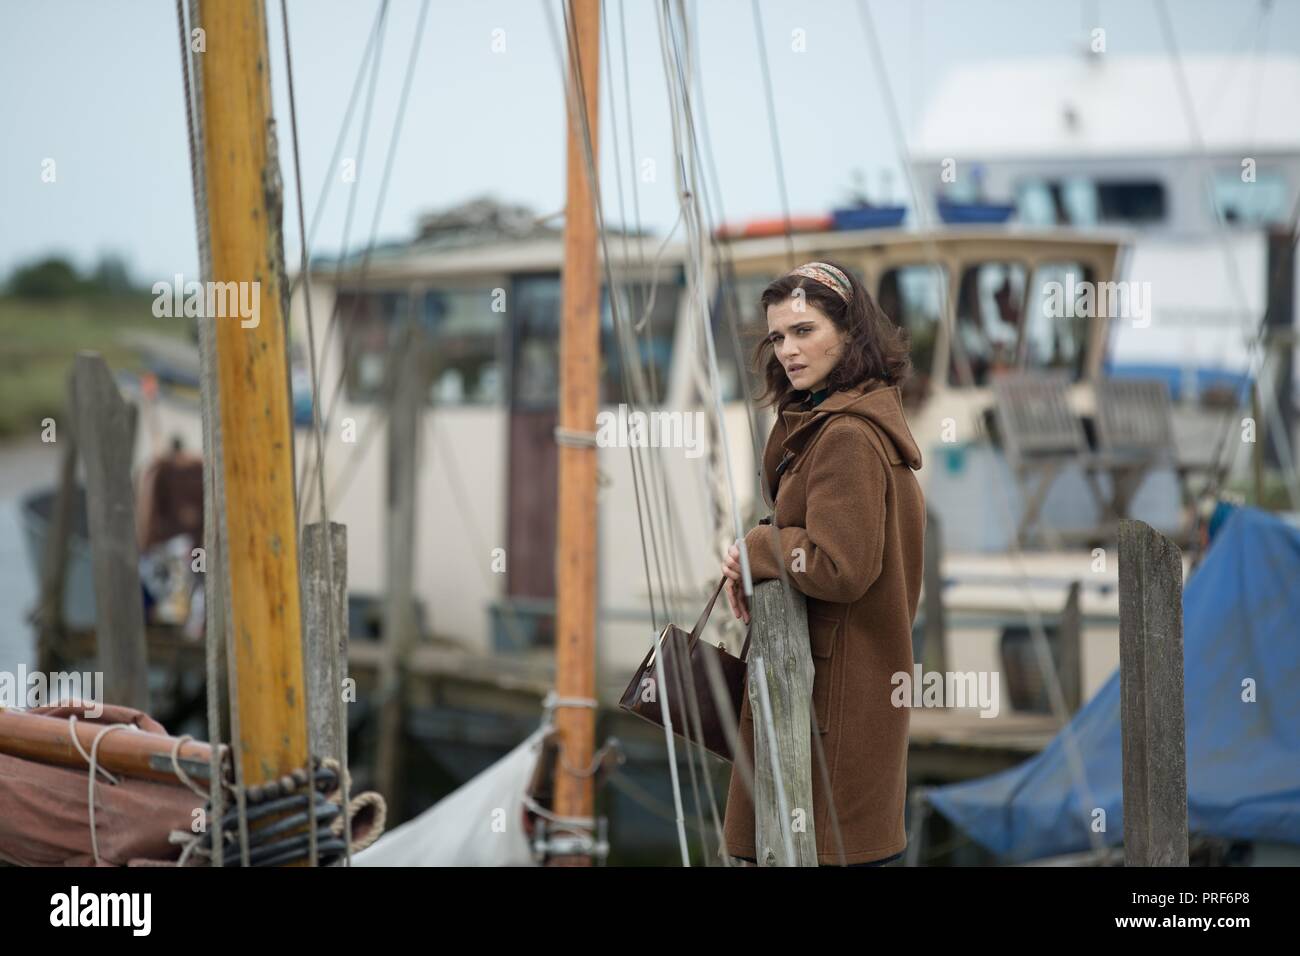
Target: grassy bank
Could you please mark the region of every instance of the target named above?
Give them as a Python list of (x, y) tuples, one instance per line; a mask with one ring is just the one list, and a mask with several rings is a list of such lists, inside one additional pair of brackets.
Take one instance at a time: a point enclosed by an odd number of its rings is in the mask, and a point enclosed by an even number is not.
[(136, 371), (142, 368), (138, 357), (120, 341), (124, 330), (144, 330), (157, 335), (186, 337), (190, 325), (184, 320), (157, 318), (152, 313), (152, 296), (147, 293), (55, 299), (47, 301), (0, 296), (0, 440), (39, 433), (42, 418), (60, 416), (64, 410), (67, 372), (77, 351), (87, 349), (100, 352), (114, 371)]

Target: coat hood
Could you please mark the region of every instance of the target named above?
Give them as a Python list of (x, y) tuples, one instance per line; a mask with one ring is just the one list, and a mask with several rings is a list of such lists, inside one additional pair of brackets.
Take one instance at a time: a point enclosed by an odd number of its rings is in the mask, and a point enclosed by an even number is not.
[(789, 429), (781, 447), (797, 456), (824, 424), (836, 415), (852, 415), (872, 423), (888, 444), (892, 444), (894, 453), (890, 455), (916, 471), (922, 467), (921, 453), (907, 423), (902, 404), (901, 389), (897, 386), (886, 386), (878, 381), (866, 381), (850, 388), (840, 390), (829, 396), (811, 411), (785, 410), (782, 415)]

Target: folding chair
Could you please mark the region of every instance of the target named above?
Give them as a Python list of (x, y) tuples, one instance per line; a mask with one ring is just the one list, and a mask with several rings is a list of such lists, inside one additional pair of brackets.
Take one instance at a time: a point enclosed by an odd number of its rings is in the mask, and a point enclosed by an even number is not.
[(1042, 505), (1048, 491), (1062, 470), (1075, 462), (1083, 467), (1085, 479), (1104, 514), (1108, 505), (1095, 477), (1091, 452), (1081, 423), (1068, 403), (1068, 378), (1064, 373), (1017, 373), (999, 376), (994, 382), (996, 418), (1005, 454), (1026, 503), (1016, 534), (1018, 542), (1024, 545), (1037, 524)]

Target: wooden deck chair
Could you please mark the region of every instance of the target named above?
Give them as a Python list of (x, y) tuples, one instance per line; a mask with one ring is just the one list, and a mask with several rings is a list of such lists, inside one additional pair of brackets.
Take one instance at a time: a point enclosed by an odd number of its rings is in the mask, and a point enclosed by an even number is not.
[(1095, 477), (1091, 453), (1080, 421), (1070, 406), (1068, 398), (1069, 377), (1062, 373), (1015, 373), (1001, 376), (994, 380), (996, 420), (1007, 459), (1027, 504), (1016, 531), (1018, 541), (1023, 545), (1035, 529), (1044, 499), (1061, 471), (1070, 464), (1080, 464), (1094, 496), (1104, 513), (1107, 504)]
[(1099, 450), (1098, 465), (1108, 470), (1115, 485), (1110, 504), (1113, 518), (1125, 517), (1132, 499), (1150, 471), (1167, 466), (1176, 472), (1186, 522), (1195, 520), (1195, 495), (1190, 478), (1201, 473), (1211, 479), (1222, 468), (1212, 461), (1195, 462), (1180, 458), (1174, 433), (1171, 397), (1166, 382), (1158, 379), (1110, 379), (1102, 379), (1096, 386), (1096, 419)]

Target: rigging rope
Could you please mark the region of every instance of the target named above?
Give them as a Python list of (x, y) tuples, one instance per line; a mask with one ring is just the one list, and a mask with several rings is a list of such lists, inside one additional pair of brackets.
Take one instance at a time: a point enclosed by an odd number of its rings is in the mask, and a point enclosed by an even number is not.
[[(376, 27), (377, 34), (375, 54), (370, 63), (370, 72), (365, 104), (358, 139), (355, 171), (357, 176), (349, 193), (339, 251), (335, 268), (335, 295), (322, 347), (323, 353), (328, 353), (339, 309), (338, 290), (347, 260), (352, 224), (360, 191), (359, 182), (369, 140), (369, 130), (378, 78), (387, 23), (388, 0), (381, 0)], [(300, 495), (300, 508), (306, 508), (309, 502), (312, 486), (305, 473), (300, 479), (306, 484), (307, 494)], [(339, 385), (348, 364), (344, 360), (341, 368)], [(322, 462), (316, 460), (307, 467), (323, 468)], [(346, 127), (340, 129), (339, 142), (343, 140)], [(326, 170), (327, 181), (333, 176), (333, 170)], [(366, 248), (364, 260), (368, 262), (370, 247)], [(320, 402), (320, 396), (314, 393), (313, 402)], [(327, 413), (324, 420), (328, 424), (332, 417)], [(356, 313), (354, 305), (352, 320)]]
[[(319, 375), (304, 206), (302, 192), (302, 176), (287, 0), (281, 0), (281, 11), (297, 206), (297, 217), (300, 237), (301, 271), (304, 292), (312, 393), (312, 413), (318, 465), (316, 472), (319, 488), (320, 531), (324, 540), (325, 562), (324, 569), (327, 612), (324, 616), (326, 631), (326, 647), (330, 653), (331, 694), (340, 694), (338, 650), (340, 643), (334, 632), (335, 585), (333, 537), (324, 490), (325, 452), (319, 400)], [(308, 804), (309, 861), (313, 867), (319, 865), (315, 800), (309, 800)], [(336, 728), (342, 747), (341, 765), (346, 767), (346, 708), (340, 707), (340, 726)], [(349, 837), (345, 842), (346, 865), (351, 866), (350, 825), (346, 817), (350, 802), (345, 783), (342, 805)], [(315, 748), (313, 720), (306, 721), (308, 754), (313, 754)], [(304, 711), (311, 712), (310, 687), (304, 686)], [(306, 527), (300, 516), (298, 530), (300, 555)]]
[[(371, 223), (369, 237), (354, 281), (358, 287), (364, 286), (378, 239), (379, 221), (384, 207), (400, 140), (416, 66), (418, 62), (430, 0), (422, 0), (419, 14), (400, 94)], [(323, 348), (327, 352), (338, 327), (340, 307), (337, 292), (347, 260), (345, 255), (341, 255), (335, 277), (336, 296), (325, 336)], [(333, 421), (335, 410), (340, 402), (349, 363), (342, 361), (325, 418), (327, 426)], [(362, 299), (359, 295), (354, 295), (348, 326), (352, 325), (358, 316)]]
[[(217, 388), (215, 331), (211, 317), (197, 318), (199, 334), (201, 407), (204, 452), (205, 642), (206, 698), (209, 741), (211, 745), (210, 781), (212, 806), (218, 814), (224, 809), (219, 756), (221, 737), (220, 702), (221, 671), (220, 660), (222, 649), (230, 646), (226, 611), (230, 600), (229, 577), (226, 572), (224, 543), (226, 534), (224, 496), (216, 493), (223, 475), (219, 398)], [(180, 0), (176, 4), (197, 242), (202, 280), (211, 279), (212, 269), (207, 205), (202, 84), (202, 74), (197, 57), (189, 42), (190, 30), (201, 28), (198, 0), (189, 0), (187, 27), (185, 9)], [(228, 676), (227, 686), (236, 774), (241, 774), (242, 747), (238, 733), (238, 719), (233, 674)], [(247, 864), (246, 826), (241, 829), (241, 851)], [(221, 866), (222, 848), (217, 849), (213, 858)]]

